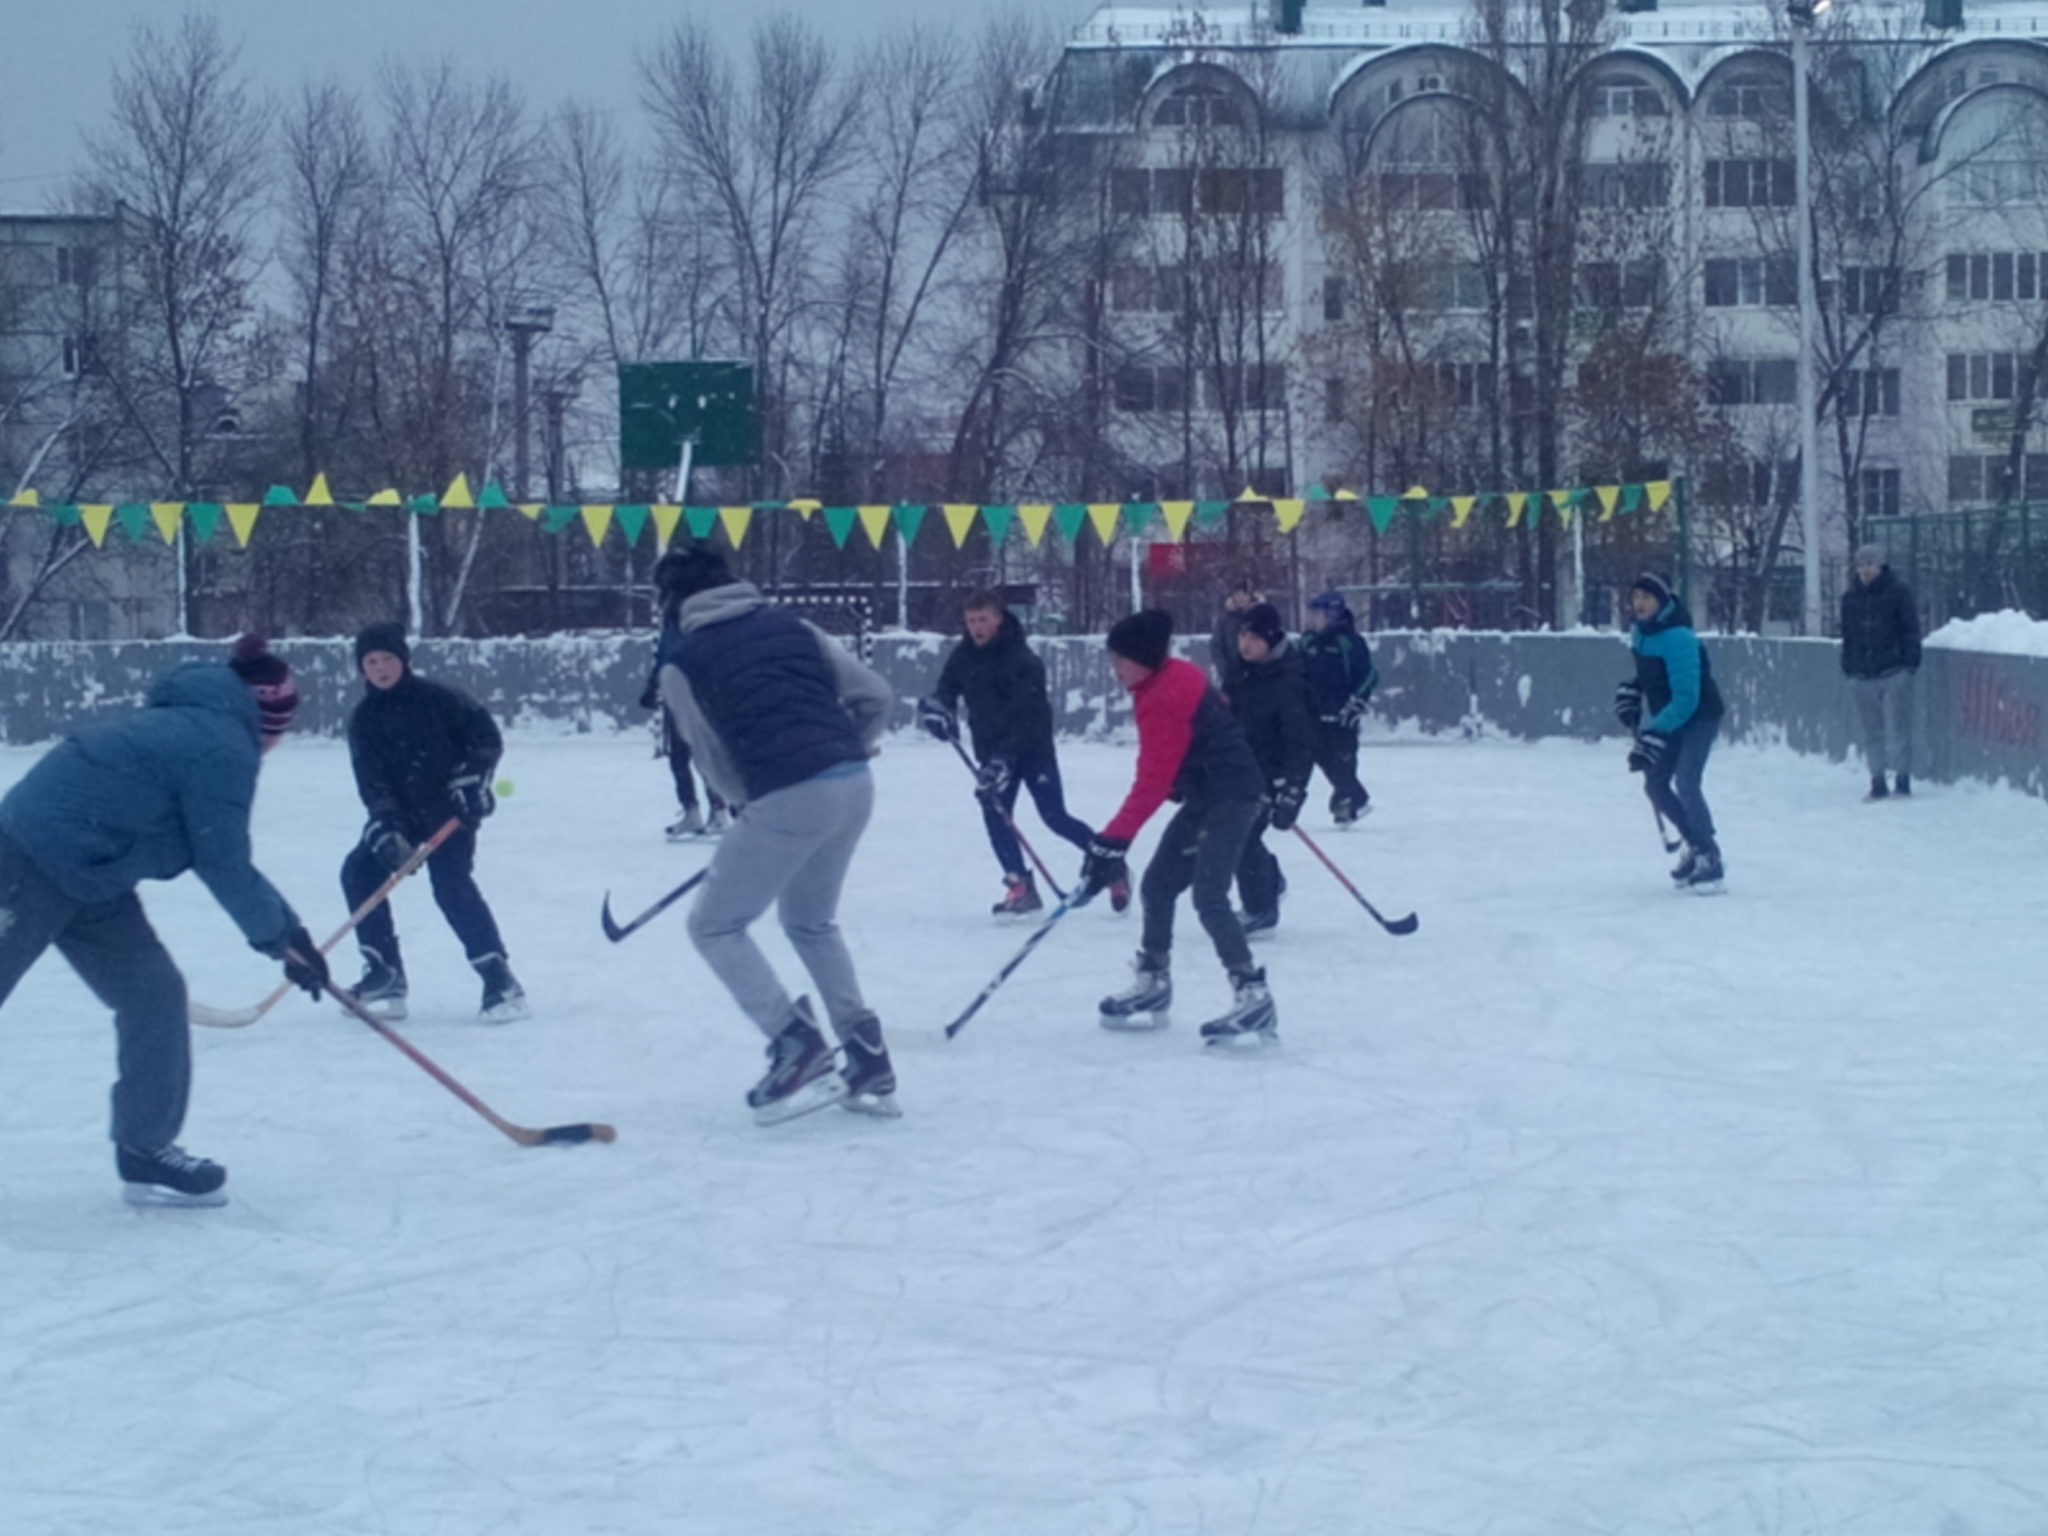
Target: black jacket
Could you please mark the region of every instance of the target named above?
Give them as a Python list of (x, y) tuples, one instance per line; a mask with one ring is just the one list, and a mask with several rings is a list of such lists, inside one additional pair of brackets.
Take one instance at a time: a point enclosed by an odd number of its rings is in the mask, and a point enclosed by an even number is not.
[(1242, 629), (1245, 610), (1226, 609), (1220, 614), (1210, 640), (1211, 672), (1220, 691), (1228, 698), (1233, 695), (1243, 675), (1244, 664), (1237, 642)]
[(488, 779), (503, 753), (502, 735), (486, 710), (467, 694), (420, 677), (408, 667), (400, 681), (387, 691), (370, 687), (350, 717), (348, 737), (360, 797), (372, 816), (392, 819), (416, 842), (433, 832), (451, 815), (450, 782), (464, 773)]
[(1916, 607), (1910, 588), (1886, 566), (1874, 581), (1867, 584), (1855, 579), (1841, 601), (1842, 669), (1847, 676), (1868, 679), (1882, 677), (1903, 669), (1917, 669), (1921, 661), (1921, 633)]
[(1278, 778), (1295, 787), (1306, 787), (1314, 767), (1315, 731), (1301, 656), (1295, 644), (1284, 639), (1265, 662), (1240, 662), (1237, 686), (1228, 699), (1242, 725), (1260, 767), (1269, 782)]
[(1319, 719), (1335, 720), (1351, 698), (1369, 699), (1379, 682), (1367, 640), (1357, 630), (1351, 613), (1344, 608), (1325, 629), (1304, 631), (1300, 641), (1311, 707)]
[(1028, 645), (1016, 615), (1006, 612), (997, 633), (985, 646), (963, 637), (948, 657), (935, 690), (936, 698), (950, 710), (965, 700), (974, 754), (980, 762), (1003, 756), (1013, 763), (1049, 757), (1054, 753), (1053, 722), (1044, 663)]

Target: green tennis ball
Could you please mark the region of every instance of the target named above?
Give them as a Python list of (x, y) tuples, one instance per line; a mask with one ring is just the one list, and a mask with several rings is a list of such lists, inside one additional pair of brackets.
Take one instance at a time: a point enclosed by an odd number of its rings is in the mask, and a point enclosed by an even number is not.
[(494, 787), (495, 794), (500, 798), (509, 798), (514, 794), (515, 788), (514, 782), (508, 778), (497, 780)]

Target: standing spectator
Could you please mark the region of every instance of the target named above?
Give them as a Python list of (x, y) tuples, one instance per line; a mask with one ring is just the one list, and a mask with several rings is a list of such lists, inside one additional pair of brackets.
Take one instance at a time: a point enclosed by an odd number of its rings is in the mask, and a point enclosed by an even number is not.
[[(845, 878), (872, 811), (873, 783), (867, 760), (876, 751), (893, 694), (887, 682), (819, 628), (772, 604), (752, 585), (735, 579), (717, 550), (693, 545), (666, 577), (663, 597), (677, 605), (677, 637), (662, 666), (662, 692), (709, 786), (741, 809), (711, 861), (687, 926), (700, 954), (768, 1042), (769, 1071), (746, 1096), (757, 1123), (772, 1124), (840, 1102), (859, 1112), (894, 1117), (896, 1081), (879, 1020), (866, 1003), (836, 916)], [(846, 1061), (838, 1070), (806, 997), (792, 1000), (747, 930), (770, 906), (815, 984)]]
[(1227, 700), (1234, 691), (1243, 666), (1236, 642), (1246, 613), (1265, 598), (1255, 590), (1252, 579), (1241, 577), (1234, 581), (1224, 600), (1223, 608), (1211, 637), (1210, 648), (1211, 671), (1217, 686)]
[[(964, 699), (978, 769), (976, 791), (990, 843), (1003, 873), (1006, 895), (991, 908), (998, 917), (1020, 916), (1042, 909), (1043, 902), (1015, 831), (1012, 813), (1022, 788), (1028, 788), (1046, 827), (1085, 853), (1094, 835), (1090, 827), (1066, 810), (1059, 771), (1045, 666), (1027, 643), (1020, 623), (995, 593), (983, 591), (968, 598), (962, 611), (965, 634), (948, 656), (933, 694), (919, 704), (919, 720), (926, 730), (944, 743), (958, 740), (957, 707)], [(1126, 887), (1110, 893), (1117, 912), (1127, 907), (1129, 894)]]
[(1277, 608), (1261, 602), (1245, 612), (1237, 643), (1242, 663), (1238, 688), (1229, 701), (1246, 734), (1267, 785), (1263, 807), (1248, 836), (1237, 868), (1237, 885), (1243, 908), (1242, 924), (1248, 938), (1258, 938), (1277, 927), (1280, 899), (1287, 886), (1278, 861), (1262, 840), (1268, 827), (1280, 833), (1292, 828), (1305, 799), (1314, 764), (1315, 732), (1300, 654), (1287, 637)]
[(1724, 711), (1707, 654), (1694, 629), (1688, 609), (1660, 576), (1645, 573), (1634, 582), (1629, 595), (1634, 621), (1630, 638), (1636, 674), (1618, 687), (1615, 698), (1617, 718), (1635, 735), (1627, 761), (1630, 771), (1643, 773), (1645, 795), (1685, 840), (1685, 854), (1670, 876), (1681, 887), (1699, 894), (1718, 894), (1723, 888), (1724, 871), (1713, 818), (1702, 792), (1702, 776)]
[(1330, 808), (1338, 828), (1349, 827), (1370, 810), (1370, 796), (1356, 774), (1362, 719), (1378, 680), (1370, 649), (1342, 595), (1332, 589), (1317, 596), (1309, 604), (1307, 630), (1301, 642), (1311, 708), (1316, 716), (1316, 764), (1332, 785)]
[[(640, 708), (658, 712), (660, 736), (657, 754), (667, 759), (677, 797), (678, 813), (664, 831), (669, 841), (683, 841), (696, 837), (715, 837), (723, 833), (729, 821), (728, 808), (721, 796), (707, 785), (708, 819), (698, 802), (689, 748), (677, 728), (673, 714), (660, 699), (659, 680), (663, 658), (675, 639), (676, 629), (675, 603), (662, 604), (662, 621), (656, 656), (638, 704)], [(670, 550), (656, 565), (655, 580), (659, 589), (667, 571), (673, 569), (670, 562), (682, 559), (680, 550)]]
[(45, 950), (53, 945), (113, 1015), (119, 1048), (110, 1117), (118, 1173), (129, 1204), (224, 1205), (226, 1169), (175, 1145), (186, 1114), (192, 1073), (185, 983), (140, 906), (136, 885), (195, 872), (255, 949), (284, 963), (286, 977), (317, 998), (329, 982), (325, 961), (295, 914), (251, 860), (249, 823), (261, 760), (287, 729), (299, 700), (289, 667), (257, 637), (246, 636), (227, 666), (188, 662), (155, 681), (139, 714), (74, 734), (45, 754), (0, 802), (0, 1002)]
[[(1841, 601), (1842, 669), (1850, 683), (1862, 729), (1871, 780), (1867, 801), (1910, 795), (1914, 734), (1914, 678), (1921, 661), (1921, 631), (1912, 590), (1891, 571), (1880, 548), (1867, 544), (1855, 552), (1855, 576)], [(1892, 786), (1887, 786), (1886, 771), (1896, 774)]]
[[(434, 898), (482, 981), (481, 1022), (506, 1024), (531, 1015), (525, 994), (511, 971), (497, 923), (474, 878), (478, 830), (496, 806), (490, 780), (504, 749), (501, 734), (486, 709), (466, 694), (415, 674), (402, 624), (371, 624), (356, 637), (354, 652), (366, 693), (349, 720), (348, 737), (354, 774), (368, 817), (361, 839), (344, 860), (340, 879), (349, 908), (358, 907), (450, 817), (462, 825), (436, 848), (426, 863)], [(408, 985), (389, 902), (377, 905), (355, 930), (366, 968), (354, 994), (367, 1007), (387, 1019), (405, 1018)]]

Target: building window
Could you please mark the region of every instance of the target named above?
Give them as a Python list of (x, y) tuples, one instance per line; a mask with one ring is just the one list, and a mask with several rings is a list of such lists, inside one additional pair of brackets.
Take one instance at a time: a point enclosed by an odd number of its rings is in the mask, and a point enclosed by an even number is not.
[(1459, 408), (1476, 408), (1490, 404), (1494, 395), (1497, 375), (1495, 365), (1488, 363), (1451, 362), (1434, 365), (1435, 380), (1442, 403)]
[(1793, 161), (1780, 159), (1708, 159), (1704, 166), (1705, 203), (1708, 208), (1791, 207), (1795, 204), (1795, 179)]
[(68, 378), (74, 378), (93, 373), (97, 370), (97, 354), (96, 345), (92, 337), (71, 334), (63, 337), (61, 347), (61, 367), (63, 375)]
[(1325, 278), (1322, 291), (1323, 317), (1326, 322), (1342, 321), (1344, 314), (1344, 283), (1342, 277), (1330, 276)]
[(1732, 458), (1710, 461), (1706, 466), (1701, 488), (1704, 500), (1711, 506), (1768, 506), (1774, 503), (1774, 492), (1781, 492), (1789, 499), (1795, 492), (1798, 480), (1797, 460), (1789, 459), (1777, 462), (1759, 459)]
[(1204, 127), (1244, 127), (1246, 118), (1243, 101), (1236, 93), (1213, 85), (1198, 84), (1183, 86), (1159, 104), (1153, 119), (1155, 126)]
[(1791, 116), (1791, 96), (1789, 86), (1773, 82), (1751, 80), (1730, 82), (1718, 86), (1709, 93), (1706, 105), (1708, 117), (1758, 120)]
[(1628, 75), (1608, 77), (1592, 86), (1589, 93), (1589, 111), (1595, 117), (1667, 116), (1668, 108), (1661, 94), (1639, 77)]
[(1640, 211), (1665, 207), (1669, 199), (1669, 167), (1651, 160), (1625, 162), (1590, 162), (1582, 170), (1581, 201), (1583, 208)]
[(1896, 368), (1847, 369), (1842, 377), (1841, 414), (1850, 420), (1871, 417), (1896, 417), (1900, 415), (1900, 370)]
[(1453, 211), (1483, 208), (1487, 201), (1486, 178), (1474, 173), (1461, 173), (1445, 170), (1383, 172), (1378, 178), (1381, 202), (1387, 210), (1416, 211)]
[(1946, 292), (1949, 302), (2028, 301), (2048, 295), (2048, 255), (2028, 252), (1950, 254), (1945, 261)]
[(1708, 365), (1709, 403), (1720, 406), (1793, 404), (1796, 396), (1796, 361), (1789, 358), (1763, 359), (1718, 359)]
[(1346, 383), (1342, 375), (1325, 377), (1323, 390), (1324, 418), (1327, 424), (1341, 424), (1346, 418)]
[(1154, 370), (1147, 366), (1133, 365), (1119, 368), (1114, 375), (1113, 385), (1115, 410), (1124, 413), (1146, 413), (1155, 410)]
[(2028, 381), (2031, 359), (2028, 353), (1993, 353), (1951, 354), (1947, 356), (1947, 399), (1952, 402), (2006, 401), (2018, 398), (2023, 381)]
[(1284, 173), (1277, 167), (1244, 168), (1163, 168), (1152, 170), (1125, 168), (1111, 170), (1109, 191), (1112, 211), (1119, 214), (1185, 216), (1198, 210), (1206, 214), (1251, 213), (1276, 216), (1285, 212)]
[(2048, 499), (2048, 454), (2026, 454), (2022, 464), (2023, 495), (2014, 484), (2010, 455), (2001, 453), (1952, 455), (1949, 460), (1948, 488), (1951, 505), (2000, 504), (2018, 499), (2031, 500)]
[(1775, 255), (1758, 258), (1712, 258), (1705, 262), (1705, 304), (1709, 307), (1735, 307), (1790, 306), (1797, 303), (1796, 262), (1791, 255)]
[(2048, 167), (2033, 159), (1979, 160), (1959, 165), (1945, 178), (1948, 202), (1951, 207), (1974, 208), (2037, 206), (2048, 200)]
[(1216, 411), (1277, 411), (1284, 408), (1286, 388), (1285, 365), (1279, 361), (1264, 364), (1230, 365), (1205, 370), (1201, 380), (1201, 400), (1205, 409)]
[(1421, 308), (1442, 311), (1482, 311), (1491, 307), (1492, 297), (1485, 267), (1473, 262), (1432, 263), (1421, 275), (1423, 287)]
[(58, 246), (55, 250), (57, 283), (62, 286), (91, 287), (97, 279), (99, 252), (89, 247)]
[(1901, 515), (1901, 471), (1896, 468), (1862, 468), (1847, 484), (1850, 515), (1859, 519), (1882, 518), (1895, 518)]
[(1657, 257), (1619, 262), (1583, 262), (1577, 269), (1579, 302), (1582, 306), (1603, 311), (1654, 307), (1663, 288), (1663, 265)]
[(1892, 267), (1851, 266), (1843, 270), (1840, 290), (1843, 313), (1852, 315), (1879, 316), (1895, 313), (1899, 307), (1900, 279), (1899, 269)]

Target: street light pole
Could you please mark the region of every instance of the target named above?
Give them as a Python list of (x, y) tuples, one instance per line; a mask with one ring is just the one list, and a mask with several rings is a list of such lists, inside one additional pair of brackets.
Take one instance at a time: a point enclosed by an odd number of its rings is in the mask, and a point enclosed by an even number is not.
[(529, 306), (516, 312), (504, 323), (513, 341), (515, 373), (515, 500), (524, 503), (529, 496), (530, 446), (529, 417), (530, 387), (530, 352), (535, 337), (550, 332), (555, 311), (552, 306)]
[(1788, 0), (1787, 13), (1791, 24), (1795, 149), (1795, 200), (1799, 342), (1797, 365), (1797, 408), (1799, 415), (1801, 524), (1804, 568), (1802, 632), (1811, 638), (1822, 634), (1821, 542), (1819, 442), (1815, 348), (1819, 326), (1814, 261), (1808, 62), (1808, 41), (1817, 14), (1826, 9), (1831, 0)]

